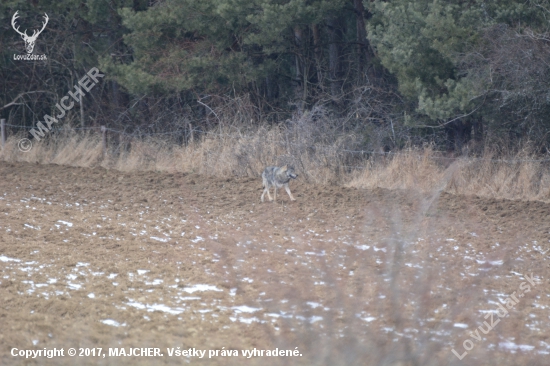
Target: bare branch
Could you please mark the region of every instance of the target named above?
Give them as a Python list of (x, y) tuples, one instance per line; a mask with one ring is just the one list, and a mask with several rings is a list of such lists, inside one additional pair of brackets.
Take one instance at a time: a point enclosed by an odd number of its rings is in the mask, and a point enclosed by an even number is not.
[(0, 106), (0, 110), (2, 110), (9, 107), (13, 105), (18, 105), (23, 103), (16, 103), (17, 100), (23, 96), (28, 94), (41, 93), (52, 93), (48, 91), (30, 91), (32, 92), (27, 92), (21, 93), (9, 103), (1, 107)]

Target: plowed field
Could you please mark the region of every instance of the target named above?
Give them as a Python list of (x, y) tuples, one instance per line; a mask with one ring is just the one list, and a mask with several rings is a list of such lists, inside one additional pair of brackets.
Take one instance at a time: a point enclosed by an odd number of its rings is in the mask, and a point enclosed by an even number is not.
[[(103, 365), (196, 364), (231, 365), (439, 365), (446, 364), (491, 365), (546, 365), (550, 349), (550, 303), (549, 286), (550, 205), (538, 202), (503, 201), (438, 193), (428, 195), (402, 191), (366, 190), (309, 184), (300, 177), (290, 185), (297, 202), (291, 202), (283, 189), (279, 191), (277, 203), (260, 203), (261, 179), (245, 178), (221, 179), (190, 174), (149, 172), (123, 173), (106, 169), (0, 162), (0, 364), (13, 365), (99, 364)], [(109, 356), (109, 348), (124, 348), (125, 353), (134, 348), (159, 348), (163, 357)], [(63, 348), (66, 356), (55, 358), (12, 356), (20, 350), (37, 350)], [(298, 350), (300, 355), (284, 357), (242, 355), (252, 350)], [(204, 357), (169, 355), (169, 350), (193, 349), (206, 351)], [(101, 348), (106, 357), (78, 356), (79, 348)], [(66, 355), (71, 346), (78, 351), (74, 358)], [(494, 329), (484, 330), (492, 315)], [(509, 313), (499, 318), (502, 303)], [(461, 355), (470, 348), (461, 362), (452, 350)]]

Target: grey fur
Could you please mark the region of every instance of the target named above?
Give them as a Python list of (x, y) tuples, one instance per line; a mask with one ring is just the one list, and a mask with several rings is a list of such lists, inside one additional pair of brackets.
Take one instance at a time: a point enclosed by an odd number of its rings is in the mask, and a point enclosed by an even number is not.
[(262, 176), (264, 190), (261, 196), (261, 202), (264, 202), (264, 196), (266, 192), (269, 200), (272, 201), (269, 190), (272, 187), (274, 187), (274, 198), (276, 201), (277, 189), (284, 187), (289, 196), (291, 201), (295, 201), (296, 200), (292, 195), (290, 191), (289, 184), (290, 179), (295, 179), (299, 176), (294, 172), (294, 167), (284, 165), (286, 166), (281, 167), (277, 167), (273, 166), (268, 167), (263, 171)]

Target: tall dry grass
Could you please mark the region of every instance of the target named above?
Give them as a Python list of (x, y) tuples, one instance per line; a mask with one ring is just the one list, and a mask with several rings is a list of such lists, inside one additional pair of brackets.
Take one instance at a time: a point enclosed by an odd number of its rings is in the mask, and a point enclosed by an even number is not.
[(80, 134), (70, 130), (35, 141), (31, 151), (24, 153), (19, 150), (17, 144), (22, 135), (10, 136), (0, 154), (1, 160), (89, 167), (97, 166), (124, 171), (144, 171), (189, 172), (206, 175), (227, 177), (236, 176), (258, 177), (266, 166), (290, 164), (294, 166), (308, 182), (318, 184), (337, 184), (360, 188), (378, 188), (414, 190), (423, 192), (446, 191), (454, 194), (475, 195), (495, 198), (550, 201), (550, 161), (550, 157), (537, 155), (527, 149), (511, 154), (505, 154), (489, 149), (480, 157), (449, 157), (429, 147), (403, 150), (398, 152), (371, 154), (358, 153), (362, 137), (351, 134), (338, 136), (330, 127), (318, 128), (309, 121), (298, 121), (291, 125), (283, 127), (262, 127), (244, 132), (233, 127), (222, 128), (196, 137), (194, 142), (182, 145), (169, 138), (118, 139), (111, 133), (106, 156), (104, 157), (100, 135), (95, 133)]
[(426, 192), (431, 192), (440, 190), (455, 194), (507, 199), (550, 201), (550, 159), (538, 156), (531, 152), (521, 151), (512, 155), (497, 157), (493, 150), (487, 149), (483, 156), (477, 157), (464, 157), (454, 158), (446, 157), (430, 148), (403, 151), (388, 157), (381, 163), (374, 163), (370, 162), (347, 183), (349, 186), (365, 188), (409, 189)]

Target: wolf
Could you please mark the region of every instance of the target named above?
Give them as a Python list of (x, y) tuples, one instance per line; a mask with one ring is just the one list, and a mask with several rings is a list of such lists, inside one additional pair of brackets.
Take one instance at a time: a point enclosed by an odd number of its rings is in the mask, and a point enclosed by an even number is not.
[(266, 192), (269, 200), (272, 201), (269, 190), (273, 185), (274, 189), (274, 198), (276, 201), (277, 189), (278, 188), (284, 187), (289, 196), (291, 201), (297, 200), (292, 196), (289, 186), (289, 181), (292, 179), (296, 179), (298, 176), (294, 171), (293, 167), (286, 165), (282, 167), (270, 166), (263, 171), (262, 176), (264, 190), (261, 196), (261, 202), (264, 202), (264, 196)]

